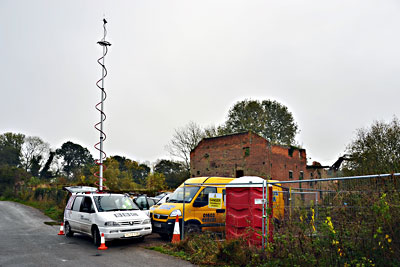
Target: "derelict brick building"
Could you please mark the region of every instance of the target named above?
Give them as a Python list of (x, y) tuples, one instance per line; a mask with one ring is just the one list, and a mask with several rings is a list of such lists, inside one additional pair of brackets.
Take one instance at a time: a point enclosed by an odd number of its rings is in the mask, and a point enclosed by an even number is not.
[(307, 170), (306, 150), (278, 145), (273, 145), (264, 138), (252, 132), (242, 133), (203, 139), (191, 152), (190, 157), (191, 177), (206, 176), (237, 177), (246, 176), (257, 176), (270, 179), (279, 180), (297, 180), (312, 176), (312, 170)]

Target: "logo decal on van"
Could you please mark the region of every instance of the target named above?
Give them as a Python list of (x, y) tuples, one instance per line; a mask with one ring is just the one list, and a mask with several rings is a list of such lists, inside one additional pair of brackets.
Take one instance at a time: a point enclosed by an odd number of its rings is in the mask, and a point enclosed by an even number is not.
[(135, 216), (139, 216), (135, 213), (117, 213), (113, 215), (118, 218), (119, 217), (126, 217)]

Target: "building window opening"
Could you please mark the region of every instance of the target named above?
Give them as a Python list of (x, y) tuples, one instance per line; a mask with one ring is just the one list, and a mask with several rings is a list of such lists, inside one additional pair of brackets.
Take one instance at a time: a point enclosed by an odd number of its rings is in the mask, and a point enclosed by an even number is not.
[(289, 171), (289, 179), (293, 179), (293, 171)]
[(299, 178), (301, 180), (305, 179), (304, 178), (304, 172), (302, 171), (300, 171)]
[(293, 153), (295, 149), (292, 145), (288, 150), (288, 155), (291, 157), (293, 157)]

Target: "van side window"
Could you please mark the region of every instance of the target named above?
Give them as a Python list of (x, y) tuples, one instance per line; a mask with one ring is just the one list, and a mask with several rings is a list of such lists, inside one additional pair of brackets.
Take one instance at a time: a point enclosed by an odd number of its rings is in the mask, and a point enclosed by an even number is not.
[(150, 207), (154, 205), (155, 205), (155, 201), (153, 199), (149, 198), (148, 197), (148, 201), (149, 207)]
[(77, 196), (75, 199), (72, 209), (74, 211), (79, 211), (80, 209), (81, 204), (83, 197), (81, 196)]
[(139, 196), (135, 201), (135, 202), (139, 207), (142, 210), (146, 210), (148, 209), (146, 199), (144, 196)]
[(87, 197), (84, 197), (80, 210), (82, 212), (90, 213), (95, 211), (94, 210), (93, 204), (91, 198), (86, 196)]
[(203, 189), (203, 190), (198, 196), (195, 201), (196, 202), (202, 202), (206, 203), (206, 206), (208, 203), (208, 197), (209, 193), (217, 193), (217, 188), (215, 187), (207, 187)]

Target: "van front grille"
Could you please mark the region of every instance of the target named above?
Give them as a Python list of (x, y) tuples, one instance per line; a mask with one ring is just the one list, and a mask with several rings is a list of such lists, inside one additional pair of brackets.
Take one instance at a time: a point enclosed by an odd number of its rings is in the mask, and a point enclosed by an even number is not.
[(121, 222), (119, 224), (122, 226), (136, 225), (141, 224), (141, 221), (137, 220), (133, 221), (129, 221)]
[(158, 214), (154, 213), (156, 214), (153, 214), (153, 218), (156, 219), (162, 219), (163, 220), (168, 219), (168, 215)]

